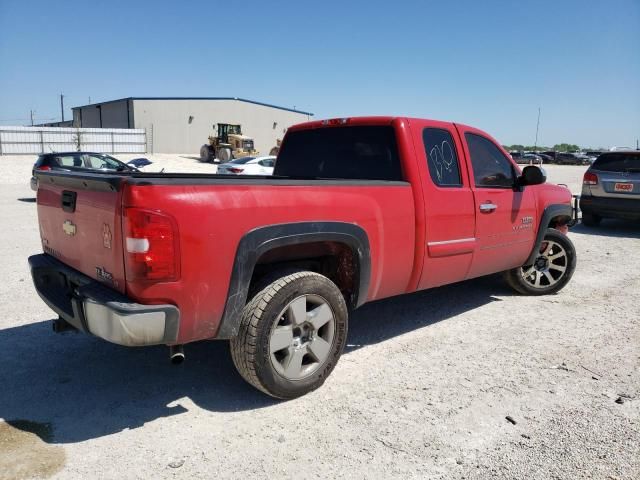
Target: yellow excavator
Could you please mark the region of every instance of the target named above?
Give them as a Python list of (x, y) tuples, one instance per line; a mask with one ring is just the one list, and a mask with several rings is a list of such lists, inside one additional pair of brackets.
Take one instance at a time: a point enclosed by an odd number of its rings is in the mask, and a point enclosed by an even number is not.
[(217, 131), (217, 135), (208, 137), (209, 143), (202, 146), (200, 150), (200, 161), (205, 162), (224, 163), (229, 161), (234, 158), (238, 158), (244, 156), (257, 156), (259, 152), (254, 147), (254, 142), (253, 138), (243, 135), (241, 129), (241, 125), (219, 123), (212, 128)]

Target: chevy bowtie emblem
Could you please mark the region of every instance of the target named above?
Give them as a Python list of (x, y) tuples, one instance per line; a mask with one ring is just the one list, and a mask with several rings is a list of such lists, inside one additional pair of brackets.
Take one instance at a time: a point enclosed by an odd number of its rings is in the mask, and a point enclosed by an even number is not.
[(66, 220), (63, 224), (63, 229), (64, 233), (70, 236), (74, 236), (76, 233), (76, 225), (71, 222), (70, 220)]

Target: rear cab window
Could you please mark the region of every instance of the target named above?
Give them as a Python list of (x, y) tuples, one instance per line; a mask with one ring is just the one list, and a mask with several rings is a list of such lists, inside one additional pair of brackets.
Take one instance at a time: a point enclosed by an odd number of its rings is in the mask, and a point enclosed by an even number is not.
[(391, 125), (374, 126), (356, 126), (323, 127), (289, 132), (280, 150), (273, 175), (299, 178), (344, 179), (403, 181), (403, 178), (395, 132)]

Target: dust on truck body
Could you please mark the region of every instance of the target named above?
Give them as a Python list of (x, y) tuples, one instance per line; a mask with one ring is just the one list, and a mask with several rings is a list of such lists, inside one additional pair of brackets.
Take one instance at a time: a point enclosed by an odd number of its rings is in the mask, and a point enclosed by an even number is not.
[(566, 233), (572, 222), (571, 193), (563, 186), (549, 185), (542, 170), (532, 165), (521, 169), (490, 135), (462, 124), (399, 117), (367, 117), (308, 122), (290, 128), (284, 137), (273, 177), (118, 172), (114, 174), (37, 172), (39, 183), (37, 204), (43, 252), (28, 259), (38, 295), (60, 316), (55, 325), (96, 335), (110, 342), (130, 346), (165, 344), (180, 354), (183, 344), (206, 339), (229, 339), (234, 364), (241, 375), (256, 388), (277, 398), (294, 398), (319, 387), (334, 368), (346, 343), (349, 311), (371, 301), (500, 272), (518, 293), (530, 295), (555, 294), (570, 280), (576, 265), (576, 252)]

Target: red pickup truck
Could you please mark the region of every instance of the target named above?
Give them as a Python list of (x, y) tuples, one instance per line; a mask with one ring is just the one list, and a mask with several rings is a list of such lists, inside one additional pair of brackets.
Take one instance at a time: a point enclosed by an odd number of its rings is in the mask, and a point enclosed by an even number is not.
[(566, 233), (572, 222), (571, 193), (564, 187), (545, 184), (545, 173), (533, 165), (521, 171), (506, 152), (488, 134), (465, 125), (410, 118), (370, 117), (316, 121), (291, 127), (284, 138), (273, 176), (231, 176), (200, 174), (38, 172), (37, 206), (43, 253), (29, 258), (34, 285), (42, 299), (59, 315), (54, 330), (76, 329), (125, 346), (166, 344), (177, 360), (185, 343), (208, 339), (230, 339), (232, 358), (239, 372), (251, 385), (276, 398), (294, 398), (319, 387), (334, 368), (345, 344), (349, 311), (371, 301), (500, 272), (519, 293), (534, 295), (556, 293), (570, 280), (576, 265), (576, 252)]

